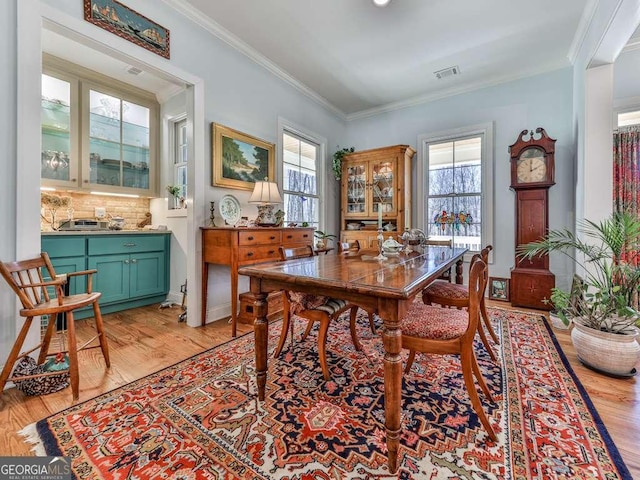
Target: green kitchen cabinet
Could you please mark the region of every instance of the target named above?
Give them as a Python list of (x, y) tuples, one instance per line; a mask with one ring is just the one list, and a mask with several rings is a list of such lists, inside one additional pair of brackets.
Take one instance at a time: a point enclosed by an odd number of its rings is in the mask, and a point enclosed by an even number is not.
[[(42, 251), (48, 251), (57, 274), (88, 269), (96, 269), (98, 273), (93, 276), (93, 291), (101, 292), (102, 296), (99, 302), (102, 313), (110, 313), (164, 301), (169, 290), (170, 240), (170, 233), (103, 232), (74, 235), (52, 233), (42, 235)], [(86, 290), (86, 276), (73, 278), (70, 284), (70, 293), (78, 293)], [(76, 313), (76, 318), (84, 318), (93, 315), (92, 309)]]
[(165, 252), (143, 252), (135, 254), (113, 254), (93, 256), (89, 256), (89, 269), (97, 269), (99, 273), (96, 277), (94, 289), (103, 293), (101, 304), (126, 301), (142, 297), (161, 295), (163, 301), (167, 291)]
[[(57, 275), (73, 272), (86, 270), (85, 241), (85, 236), (66, 236), (64, 237), (42, 237), (41, 244), (41, 250), (48, 253)], [(70, 278), (69, 285), (69, 293), (74, 294), (86, 292), (87, 276), (78, 276)]]

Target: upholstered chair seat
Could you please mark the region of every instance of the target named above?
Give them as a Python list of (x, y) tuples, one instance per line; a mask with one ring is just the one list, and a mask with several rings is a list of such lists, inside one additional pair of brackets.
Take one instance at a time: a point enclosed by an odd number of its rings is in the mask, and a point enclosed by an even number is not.
[(418, 337), (428, 339), (436, 339), (447, 340), (461, 336), (467, 330), (469, 321), (467, 312), (462, 310), (446, 309), (439, 307), (413, 303), (407, 313), (406, 318), (403, 322), (402, 327), (403, 335)]

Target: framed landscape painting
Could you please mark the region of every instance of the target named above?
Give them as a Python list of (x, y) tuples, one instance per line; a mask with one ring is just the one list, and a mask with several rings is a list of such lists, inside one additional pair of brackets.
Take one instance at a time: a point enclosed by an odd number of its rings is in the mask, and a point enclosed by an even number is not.
[(169, 30), (163, 27), (144, 16), (115, 0), (84, 0), (84, 16), (85, 20), (148, 50), (168, 59), (170, 58), (170, 37)]
[(255, 182), (264, 180), (275, 181), (275, 145), (221, 125), (212, 123), (212, 146), (213, 158), (212, 162), (213, 180), (213, 186), (224, 187), (247, 190), (253, 190)]

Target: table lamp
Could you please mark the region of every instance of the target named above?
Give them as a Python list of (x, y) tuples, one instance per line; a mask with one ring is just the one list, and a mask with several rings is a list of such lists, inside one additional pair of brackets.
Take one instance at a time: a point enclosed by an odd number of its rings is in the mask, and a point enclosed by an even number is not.
[(269, 182), (266, 178), (265, 181), (259, 181), (255, 183), (255, 186), (248, 203), (253, 203), (258, 204), (258, 215), (256, 219), (256, 224), (260, 226), (273, 226), (278, 222), (273, 212), (273, 204), (283, 203), (277, 184), (274, 182)]

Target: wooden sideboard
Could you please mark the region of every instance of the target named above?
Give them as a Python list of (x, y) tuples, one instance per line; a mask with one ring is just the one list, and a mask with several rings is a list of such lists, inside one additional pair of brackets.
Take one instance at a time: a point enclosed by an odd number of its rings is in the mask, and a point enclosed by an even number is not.
[(208, 286), (208, 274), (209, 264), (229, 265), (231, 278), (231, 313), (232, 337), (236, 336), (238, 313), (238, 267), (268, 261), (279, 260), (279, 246), (292, 246), (313, 245), (313, 228), (293, 228), (289, 227), (277, 228), (266, 227), (260, 228), (208, 227), (201, 227), (202, 235), (202, 311), (201, 324), (206, 325)]

